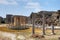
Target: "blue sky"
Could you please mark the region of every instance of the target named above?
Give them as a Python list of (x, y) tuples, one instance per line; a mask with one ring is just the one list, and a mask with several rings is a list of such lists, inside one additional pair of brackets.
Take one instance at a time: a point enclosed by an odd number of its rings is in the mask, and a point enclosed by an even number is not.
[(6, 13), (7, 14), (20, 15), (28, 16), (32, 13), (30, 12), (38, 12), (43, 10), (52, 11), (56, 11), (60, 9), (60, 0), (0, 0), (0, 16), (5, 17), (6, 17)]

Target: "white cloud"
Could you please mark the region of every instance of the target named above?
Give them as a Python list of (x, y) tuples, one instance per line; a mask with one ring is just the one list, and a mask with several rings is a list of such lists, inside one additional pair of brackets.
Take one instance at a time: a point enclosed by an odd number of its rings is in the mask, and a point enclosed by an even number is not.
[(35, 8), (40, 5), (37, 3), (30, 2), (28, 3), (27, 3), (26, 7), (29, 8)]
[(19, 1), (29, 1), (27, 0), (16, 0)]
[(36, 12), (37, 12), (41, 10), (41, 7), (39, 3), (37, 2), (28, 2), (26, 6), (24, 7), (28, 9), (33, 9), (35, 13)]
[(7, 0), (0, 0), (0, 4), (11, 5), (17, 5), (17, 2), (14, 0), (9, 0), (11, 1)]
[(48, 0), (43, 3), (46, 5), (50, 5), (52, 3), (56, 2), (58, 0)]
[(29, 2), (33, 0), (17, 0), (18, 1), (28, 2), (29, 1)]

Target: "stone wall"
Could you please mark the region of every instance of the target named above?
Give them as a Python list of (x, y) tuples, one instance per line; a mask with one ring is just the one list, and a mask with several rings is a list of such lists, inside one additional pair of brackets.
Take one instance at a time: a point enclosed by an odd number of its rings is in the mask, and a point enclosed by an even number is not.
[(8, 14), (6, 16), (6, 23), (9, 24), (10, 24), (12, 20), (12, 16), (14, 15)]
[(28, 23), (26, 21), (26, 17), (24, 16), (17, 16), (19, 15), (15, 16), (17, 15), (13, 16), (14, 20), (14, 26), (26, 25), (24, 24)]
[[(34, 19), (35, 18), (36, 21), (35, 21), (35, 24), (38, 23), (42, 24), (43, 17), (42, 16), (43, 14), (45, 14), (45, 24), (51, 25), (52, 22), (55, 26), (60, 26), (60, 23), (59, 23), (59, 17), (60, 17), (60, 14), (59, 14), (60, 12), (57, 11), (57, 12), (56, 11), (41, 11), (37, 13), (31, 13), (30, 18), (31, 18), (31, 21), (33, 16), (35, 15)], [(35, 14), (33, 15), (33, 14)], [(38, 19), (40, 19), (38, 20)], [(37, 22), (36, 22), (37, 21)]]
[(1, 23), (3, 19), (4, 18), (0, 17), (0, 25)]

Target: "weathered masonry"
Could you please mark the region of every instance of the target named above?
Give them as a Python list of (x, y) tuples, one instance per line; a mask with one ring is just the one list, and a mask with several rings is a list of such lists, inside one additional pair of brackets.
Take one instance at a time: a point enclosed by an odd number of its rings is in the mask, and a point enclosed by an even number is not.
[(4, 18), (0, 17), (0, 25), (1, 23), (3, 19)]
[(13, 25), (14, 23), (14, 26), (25, 26), (23, 25), (27, 24), (27, 19), (26, 21), (27, 17), (25, 16), (14, 15), (13, 17), (14, 21)]
[(6, 17), (6, 23), (9, 24), (11, 23), (11, 19), (13, 15), (9, 14), (7, 14)]

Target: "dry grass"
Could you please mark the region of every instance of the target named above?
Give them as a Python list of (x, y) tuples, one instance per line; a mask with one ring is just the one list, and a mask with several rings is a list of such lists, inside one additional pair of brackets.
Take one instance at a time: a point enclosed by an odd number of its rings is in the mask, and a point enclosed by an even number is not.
[[(9, 29), (5, 27), (0, 27), (0, 31), (6, 32), (15, 33), (19, 32), (24, 35), (28, 38), (27, 34), (28, 35), (30, 35), (32, 31), (32, 30), (31, 26), (29, 29), (21, 30), (15, 30)], [(60, 34), (60, 30), (55, 30), (56, 35), (55, 36), (53, 35), (52, 37), (51, 32), (51, 30), (47, 29), (49, 30), (46, 30), (46, 36), (45, 37), (49, 39), (45, 39), (48, 40), (57, 40), (58, 39), (57, 35), (58, 37)], [(35, 29), (36, 34), (42, 34), (42, 29), (36, 28)], [(51, 39), (50, 37), (51, 35)], [(49, 37), (47, 37), (47, 36), (48, 36)], [(56, 38), (53, 38), (54, 37)]]
[[(7, 32), (32, 32), (32, 28), (30, 27), (29, 29), (21, 30), (13, 30), (6, 27), (0, 27), (0, 31)], [(35, 27), (35, 32), (38, 33), (42, 33), (42, 29), (36, 28)], [(60, 30), (55, 30), (55, 33), (59, 34), (60, 32)], [(50, 28), (49, 30), (46, 30), (46, 33), (51, 33), (51, 32)]]

